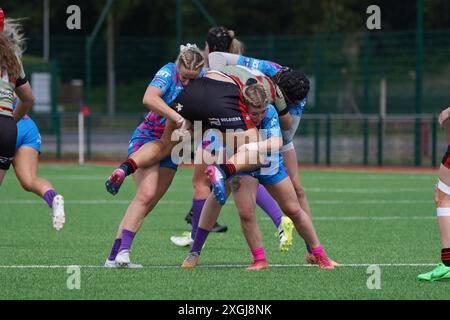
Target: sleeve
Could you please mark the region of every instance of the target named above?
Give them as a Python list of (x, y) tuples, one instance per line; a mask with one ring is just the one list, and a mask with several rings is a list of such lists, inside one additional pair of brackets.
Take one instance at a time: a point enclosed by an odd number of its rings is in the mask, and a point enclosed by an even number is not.
[(174, 64), (170, 63), (161, 68), (155, 75), (151, 82), (150, 81), (149, 86), (151, 86), (155, 87), (159, 89), (163, 92), (163, 96), (165, 94), (170, 87), (174, 79), (176, 73), (176, 69)]
[(275, 109), (272, 105), (269, 105), (268, 108), (267, 114), (264, 120), (263, 124), (262, 129), (266, 129), (264, 131), (263, 138), (267, 139), (271, 139), (273, 137), (281, 137), (282, 135), (281, 129), (279, 123), (278, 115)]
[(300, 116), (303, 114), (303, 111), (307, 103), (307, 97), (305, 97), (298, 105), (291, 107), (289, 107), (289, 113), (293, 115)]
[(221, 52), (213, 52), (208, 55), (208, 60), (210, 69), (213, 70), (222, 71), (224, 67), (228, 66), (229, 65), (237, 65), (240, 57), (239, 55), (229, 53)]
[(251, 69), (256, 69), (267, 75), (271, 77), (275, 76), (278, 71), (282, 69), (282, 66), (274, 62), (252, 58), (250, 57), (240, 56), (237, 62), (238, 65), (241, 65), (247, 67)]
[(19, 78), (16, 81), (16, 85), (15, 87), (17, 88), (27, 83), (28, 81), (21, 61), (18, 57), (18, 59), (21, 69)]

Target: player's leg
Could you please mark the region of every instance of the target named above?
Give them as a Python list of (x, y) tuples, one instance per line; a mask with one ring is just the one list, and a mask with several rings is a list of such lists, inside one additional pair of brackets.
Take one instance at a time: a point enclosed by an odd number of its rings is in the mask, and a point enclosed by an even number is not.
[(17, 129), (16, 124), (13, 118), (5, 116), (0, 116), (0, 126), (2, 129), (0, 136), (0, 185), (2, 184), (4, 177), (9, 169), (12, 161), (14, 157), (17, 138)]
[(310, 217), (306, 213), (299, 205), (295, 191), (290, 179), (287, 177), (275, 183), (265, 185), (267, 189), (278, 203), (285, 214), (291, 218), (298, 233), (311, 247), (312, 251), (318, 262), (320, 268), (332, 269), (334, 266), (332, 262), (327, 256), (319, 240)]
[[(286, 168), (286, 170), (290, 178), (297, 196), (298, 201), (302, 209), (312, 218), (311, 211), (307, 197), (299, 176), (297, 155), (292, 142), (283, 147), (283, 162)], [(306, 258), (307, 262), (314, 264), (315, 260), (309, 245), (305, 243), (306, 245), (307, 253)]]
[[(192, 225), (190, 234), (185, 232), (182, 236), (171, 236), (171, 242), (176, 245), (183, 247), (192, 245), (196, 233), (201, 212), (206, 200), (211, 192), (210, 183), (208, 177), (205, 173), (207, 165), (204, 157), (211, 156), (205, 152), (203, 146), (199, 146), (195, 152), (194, 165), (194, 172), (192, 178), (192, 184), (194, 189), (191, 209), (184, 219)], [(210, 231), (215, 232), (226, 232), (228, 228), (226, 225), (221, 225), (216, 221), (214, 228)]]
[(288, 217), (283, 215), (281, 210), (276, 202), (268, 192), (263, 185), (260, 184), (257, 191), (256, 196), (256, 203), (270, 218), (274, 224), (277, 229), (277, 233), (274, 235), (278, 236), (280, 243), (279, 247), (282, 252), (285, 252), (289, 250), (290, 246), (292, 246), (293, 238), (292, 234), (293, 226), (292, 220)]
[(205, 172), (209, 179), (213, 189), (213, 193), (218, 202), (222, 205), (225, 204), (226, 198), (225, 185), (225, 181), (238, 172), (243, 172), (252, 171), (260, 167), (264, 164), (265, 158), (256, 150), (246, 148), (245, 144), (253, 143), (260, 140), (259, 131), (255, 128), (246, 130), (225, 135), (225, 143), (229, 149), (232, 146), (236, 146), (237, 152), (230, 156), (224, 163), (215, 165), (209, 165)]
[(38, 176), (38, 159), (39, 155), (38, 150), (34, 147), (24, 145), (17, 150), (13, 165), (16, 175), (21, 185), (26, 192), (31, 192), (43, 198), (46, 203), (52, 210), (53, 227), (57, 230), (61, 230), (65, 222), (64, 201), (63, 196), (58, 193), (49, 181)]
[(427, 273), (421, 274), (418, 276), (418, 280), (433, 281), (446, 279), (450, 279), (450, 162), (449, 156), (450, 154), (450, 145), (439, 169), (439, 177), (435, 192), (435, 200), (437, 211), (437, 218), (441, 241), (441, 263), (433, 270)]
[(128, 207), (124, 216), (119, 226), (114, 244), (110, 254), (105, 265), (115, 265), (111, 262), (115, 261), (118, 266), (130, 266), (130, 260), (129, 256), (134, 238), (142, 225), (145, 218), (152, 210), (167, 190), (171, 183), (176, 172), (173, 168), (161, 167), (155, 164), (154, 166), (137, 170), (134, 175), (137, 188), (135, 196)]
[(265, 254), (262, 234), (256, 220), (255, 210), (256, 206), (256, 195), (259, 184), (258, 180), (249, 176), (234, 176), (231, 181), (231, 188), (233, 193), (234, 199), (240, 218), (241, 226), (242, 230), (250, 249), (253, 259), (253, 264), (246, 269), (253, 270), (267, 269), (268, 265)]
[(0, 187), (2, 183), (7, 171), (2, 169), (0, 169)]
[(181, 266), (183, 268), (193, 268), (197, 265), (200, 254), (204, 244), (209, 234), (214, 227), (221, 210), (222, 206), (217, 202), (214, 195), (211, 192), (204, 205), (200, 216), (199, 225), (197, 229), (196, 235), (190, 251), (188, 255), (183, 262)]
[(117, 169), (115, 169), (105, 184), (108, 192), (114, 195), (117, 194), (124, 180), (128, 175), (132, 174), (139, 168), (145, 168), (150, 167), (158, 163), (166, 157), (170, 156), (172, 148), (179, 142), (175, 141), (171, 141), (171, 137), (176, 128), (174, 121), (167, 120), (163, 135), (161, 139), (148, 142), (141, 147), (135, 152), (129, 156), (127, 160), (120, 165)]

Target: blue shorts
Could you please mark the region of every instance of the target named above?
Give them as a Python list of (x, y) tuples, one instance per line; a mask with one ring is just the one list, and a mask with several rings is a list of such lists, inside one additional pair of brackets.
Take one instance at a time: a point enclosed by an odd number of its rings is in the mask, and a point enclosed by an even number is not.
[(254, 178), (258, 179), (259, 183), (263, 185), (272, 185), (277, 183), (283, 180), (288, 177), (288, 175), (284, 166), (285, 165), (280, 165), (277, 172), (271, 175), (261, 173), (262, 168), (254, 171), (248, 172), (240, 172), (235, 175), (238, 176), (250, 176)]
[[(150, 138), (138, 136), (138, 130), (136, 130), (129, 142), (128, 155), (129, 156), (133, 153), (140, 149), (143, 145), (147, 143), (156, 140), (160, 140), (156, 138)], [(173, 162), (170, 156), (167, 157), (160, 161), (160, 167), (163, 167), (172, 169), (176, 171), (178, 167), (178, 165)]]
[(18, 133), (17, 138), (16, 146), (16, 150), (23, 146), (27, 146), (33, 148), (41, 154), (41, 137), (38, 129), (34, 121), (30, 118), (25, 118), (20, 120), (17, 124)]

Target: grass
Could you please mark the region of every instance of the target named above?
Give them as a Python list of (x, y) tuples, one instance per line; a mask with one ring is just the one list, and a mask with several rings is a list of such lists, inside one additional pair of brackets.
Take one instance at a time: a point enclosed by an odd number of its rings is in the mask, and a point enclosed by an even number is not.
[[(105, 192), (103, 183), (112, 168), (103, 166), (41, 165), (41, 175), (52, 181), (56, 188), (66, 199), (67, 224), (62, 231), (56, 232), (51, 227), (49, 209), (40, 198), (23, 191), (11, 170), (3, 183), (0, 195), (0, 299), (162, 299), (166, 300), (211, 299), (273, 299), (277, 300), (322, 299), (448, 299), (449, 282), (423, 283), (416, 280), (418, 274), (433, 269), (432, 265), (418, 266), (413, 264), (437, 264), (439, 260), (439, 237), (434, 216), (433, 191), (436, 174), (424, 173), (398, 173), (351, 171), (328, 171), (308, 170), (302, 171), (302, 180), (306, 188), (319, 235), (330, 256), (345, 266), (329, 271), (303, 265), (305, 248), (302, 240), (296, 234), (292, 249), (286, 253), (279, 253), (274, 224), (258, 209), (257, 217), (265, 239), (266, 254), (273, 268), (259, 272), (247, 272), (244, 267), (250, 263), (251, 257), (240, 229), (239, 220), (232, 200), (225, 206), (219, 220), (229, 226), (229, 232), (222, 234), (211, 234), (203, 251), (199, 267), (193, 270), (183, 270), (178, 267), (187, 253), (187, 249), (174, 247), (169, 240), (170, 236), (189, 230), (183, 218), (190, 206), (192, 192), (191, 181), (192, 169), (180, 169), (172, 187), (154, 211), (149, 215), (134, 242), (132, 257), (134, 262), (144, 264), (145, 268), (138, 270), (122, 270), (101, 268), (110, 250), (118, 224), (134, 192), (134, 187), (130, 178), (115, 198)], [(381, 290), (370, 290), (367, 286), (368, 277), (367, 268), (371, 264), (381, 264)], [(68, 265), (81, 265), (81, 290), (68, 290)]]

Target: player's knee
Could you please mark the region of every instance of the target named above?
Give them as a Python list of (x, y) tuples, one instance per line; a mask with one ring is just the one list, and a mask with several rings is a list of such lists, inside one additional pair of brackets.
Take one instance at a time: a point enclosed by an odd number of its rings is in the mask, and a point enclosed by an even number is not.
[(35, 181), (31, 178), (26, 178), (28, 179), (20, 179), (20, 183), (22, 187), (25, 191), (30, 192), (33, 190), (33, 181)]
[(253, 206), (249, 205), (241, 205), (243, 206), (239, 206), (238, 210), (241, 221), (246, 222), (247, 222), (251, 221), (255, 219), (255, 209)]
[(146, 191), (148, 192), (139, 192), (136, 196), (134, 200), (135, 201), (139, 203), (139, 205), (144, 207), (147, 209), (147, 213), (157, 205), (158, 199), (156, 193), (151, 191)]
[(286, 204), (284, 208), (283, 209), (284, 213), (292, 220), (294, 220), (298, 218), (301, 218), (301, 216), (303, 213), (300, 206), (297, 204), (295, 203), (291, 203), (293, 204)]
[(295, 187), (295, 191), (298, 199), (301, 199), (305, 198), (305, 190), (302, 185), (298, 185)]

